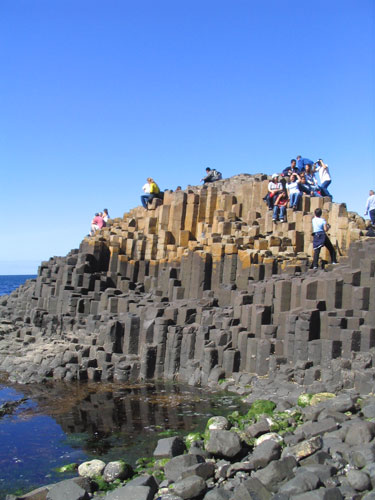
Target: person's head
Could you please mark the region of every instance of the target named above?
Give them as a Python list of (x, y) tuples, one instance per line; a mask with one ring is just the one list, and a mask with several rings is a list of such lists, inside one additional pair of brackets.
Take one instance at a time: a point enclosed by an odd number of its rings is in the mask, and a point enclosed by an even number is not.
[(292, 174), (290, 178), (291, 183), (292, 182), (295, 182), (297, 178), (296, 174)]
[(181, 189), (181, 186), (177, 186), (176, 191), (181, 191), (182, 187)]
[(311, 172), (312, 166), (311, 164), (306, 164), (305, 167), (305, 172), (309, 174)]
[(316, 163), (320, 166), (322, 165), (323, 161), (322, 159), (318, 159)]
[(278, 174), (276, 173), (275, 172), (272, 176), (272, 181), (277, 182), (278, 178)]
[(205, 169), (208, 174), (211, 170), (212, 169), (208, 167)]
[(102, 217), (103, 215), (103, 213), (101, 212), (99, 212), (99, 216)]
[(369, 196), (371, 196), (375, 194), (373, 190), (370, 190), (369, 192)]
[(147, 178), (147, 182), (150, 183), (152, 182), (152, 178), (148, 177), (150, 178)]
[(103, 213), (107, 215), (108, 215), (108, 209), (104, 208), (106, 209), (103, 209)]
[(99, 213), (95, 213), (95, 217), (99, 216)]
[(321, 208), (316, 208), (318, 209), (315, 209), (314, 213), (316, 217), (321, 217), (322, 213), (322, 212)]
[(298, 155), (296, 158), (297, 162), (300, 158), (301, 160), (301, 155)]
[(300, 175), (301, 180), (304, 181), (305, 181), (305, 175), (306, 174), (302, 173)]
[(294, 168), (296, 167), (296, 159), (292, 159), (291, 162), (291, 167)]

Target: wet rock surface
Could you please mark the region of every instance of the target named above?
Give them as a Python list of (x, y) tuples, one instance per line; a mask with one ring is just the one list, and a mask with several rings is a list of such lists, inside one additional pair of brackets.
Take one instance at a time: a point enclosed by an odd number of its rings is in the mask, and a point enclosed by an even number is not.
[[(281, 389), (275, 381), (266, 388), (263, 380), (264, 395), (270, 399), (252, 400), (247, 413), (240, 415), (235, 411), (222, 423), (225, 429), (210, 429), (213, 419), (208, 420), (205, 432), (177, 438), (186, 448), (179, 446), (181, 453), (170, 458), (144, 458), (135, 470), (123, 462), (99, 463), (93, 461), (79, 465), (78, 471), (81, 477), (47, 486), (25, 496), (7, 498), (52, 499), (66, 498), (65, 494), (71, 494), (73, 498), (104, 498), (111, 500), (133, 499), (170, 500), (188, 499), (221, 500), (264, 499), (336, 499), (372, 498), (375, 481), (375, 444), (372, 422), (366, 420), (363, 411), (372, 401), (372, 396), (361, 396), (353, 389), (342, 391), (327, 401), (317, 392), (316, 405), (302, 407), (292, 402), (296, 399), (295, 394), (281, 396)], [(301, 429), (318, 422), (318, 416), (332, 407), (338, 408), (335, 426), (326, 427), (318, 436), (305, 437)], [(217, 443), (232, 443), (227, 434), (232, 434), (240, 448), (234, 456), (224, 456), (215, 449), (211, 453), (212, 439)], [(243, 430), (266, 418), (270, 422), (271, 434), (266, 427), (260, 437), (273, 436), (257, 444), (257, 440)], [(289, 403), (287, 410), (280, 411), (275, 403), (270, 407), (271, 396), (275, 401)], [(161, 439), (155, 449), (165, 449), (166, 439)], [(299, 400), (311, 400), (312, 394), (305, 394)], [(354, 441), (350, 436), (355, 435), (358, 428), (359, 439)], [(350, 410), (341, 403), (350, 400)], [(169, 450), (173, 441), (167, 441)], [(296, 445), (286, 445), (294, 440)], [(339, 415), (345, 415), (346, 419), (340, 419)]]

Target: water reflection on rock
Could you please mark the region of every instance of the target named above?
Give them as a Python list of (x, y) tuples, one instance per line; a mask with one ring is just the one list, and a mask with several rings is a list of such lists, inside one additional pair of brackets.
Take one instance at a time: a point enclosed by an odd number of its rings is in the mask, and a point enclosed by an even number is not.
[(203, 390), (178, 385), (152, 384), (123, 385), (111, 384), (49, 384), (42, 386), (22, 386), (22, 393), (37, 402), (37, 407), (26, 410), (25, 415), (46, 414), (53, 417), (67, 435), (67, 445), (74, 448), (80, 448), (90, 457), (100, 457), (104, 460), (124, 458), (132, 463), (139, 457), (152, 454), (157, 441), (161, 437), (179, 432), (189, 432), (203, 427), (208, 417), (214, 414), (225, 414), (238, 407), (239, 397), (220, 394), (213, 395)]

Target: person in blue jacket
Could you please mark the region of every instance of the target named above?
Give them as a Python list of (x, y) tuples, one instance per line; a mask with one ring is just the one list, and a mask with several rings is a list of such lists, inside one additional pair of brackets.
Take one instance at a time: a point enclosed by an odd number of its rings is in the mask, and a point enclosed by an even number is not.
[(304, 171), (306, 165), (310, 165), (313, 166), (315, 162), (307, 158), (302, 158), (299, 154), (296, 159), (297, 161), (297, 167), (299, 171), (300, 172)]

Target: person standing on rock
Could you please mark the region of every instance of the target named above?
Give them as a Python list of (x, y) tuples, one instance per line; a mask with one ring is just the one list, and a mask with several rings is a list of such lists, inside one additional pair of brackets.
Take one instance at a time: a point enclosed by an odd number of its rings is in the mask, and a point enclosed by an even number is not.
[(313, 161), (307, 158), (302, 158), (299, 154), (297, 157), (297, 167), (299, 172), (303, 172), (304, 171), (306, 166), (308, 165), (312, 165), (311, 166), (315, 163)]
[(328, 167), (328, 165), (324, 163), (322, 159), (319, 159), (314, 165), (315, 169), (319, 174), (320, 181), (319, 188), (320, 191), (322, 196), (327, 196), (331, 198), (332, 201), (332, 196), (329, 192), (327, 188), (331, 183), (331, 178), (330, 173)]
[(330, 226), (325, 219), (321, 217), (322, 211), (319, 207), (314, 212), (315, 216), (312, 220), (313, 236), (313, 248), (314, 252), (313, 259), (313, 269), (318, 269), (318, 264), (321, 248), (325, 246), (328, 250), (331, 258), (332, 264), (337, 264), (336, 252), (331, 242), (326, 233), (329, 230)]
[(371, 222), (372, 225), (375, 225), (375, 194), (373, 190), (369, 190), (369, 196), (366, 203), (365, 212), (365, 216), (369, 215)]

